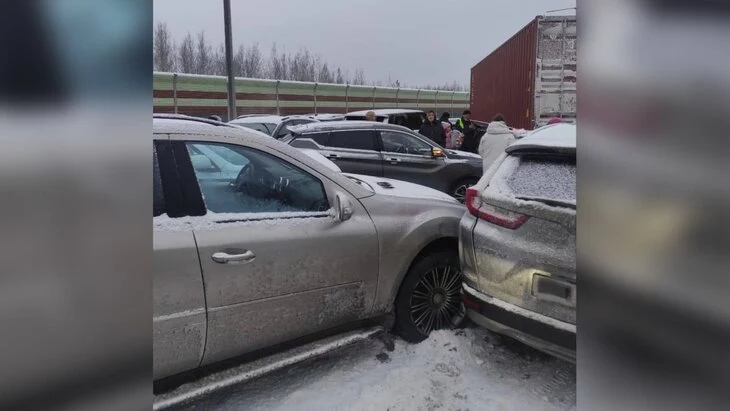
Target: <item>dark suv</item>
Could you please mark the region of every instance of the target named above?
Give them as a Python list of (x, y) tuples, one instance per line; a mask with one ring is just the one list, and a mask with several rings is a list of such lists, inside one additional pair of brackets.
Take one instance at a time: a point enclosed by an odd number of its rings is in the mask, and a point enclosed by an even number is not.
[(290, 128), (291, 134), (280, 140), (296, 147), (316, 150), (337, 164), (344, 172), (377, 176), (402, 180), (430, 187), (449, 194), (462, 201), (468, 188), (475, 184), (482, 177), (482, 160), (478, 155), (445, 149), (405, 127), (378, 122), (364, 121), (340, 121), (338, 122), (319, 122)]

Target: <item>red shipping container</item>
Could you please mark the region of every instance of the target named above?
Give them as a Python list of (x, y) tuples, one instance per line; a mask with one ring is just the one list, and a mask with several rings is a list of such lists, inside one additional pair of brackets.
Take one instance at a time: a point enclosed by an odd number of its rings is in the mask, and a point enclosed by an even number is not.
[(530, 129), (546, 124), (551, 117), (560, 117), (566, 122), (574, 123), (576, 119), (576, 81), (577, 77), (576, 42), (576, 16), (538, 16), (471, 69), (471, 85), (470, 107), (473, 119), (490, 121), (495, 114), (502, 113), (511, 127)]

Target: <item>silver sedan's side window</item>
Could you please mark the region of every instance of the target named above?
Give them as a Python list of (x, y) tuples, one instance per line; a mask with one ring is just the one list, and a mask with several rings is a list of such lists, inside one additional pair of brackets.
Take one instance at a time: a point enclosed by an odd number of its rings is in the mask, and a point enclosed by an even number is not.
[(324, 187), (319, 179), (279, 158), (260, 151), (238, 145), (203, 142), (190, 142), (186, 144), (207, 210), (216, 213), (265, 213), (316, 212), (328, 210), (329, 204)]

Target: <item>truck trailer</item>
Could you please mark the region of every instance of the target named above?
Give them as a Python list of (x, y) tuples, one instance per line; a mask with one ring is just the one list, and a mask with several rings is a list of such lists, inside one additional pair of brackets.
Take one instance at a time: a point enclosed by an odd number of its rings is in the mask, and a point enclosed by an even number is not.
[(470, 109), (474, 119), (490, 121), (495, 114), (502, 113), (510, 126), (516, 128), (533, 129), (546, 124), (550, 118), (557, 117), (568, 123), (576, 123), (576, 90), (577, 70), (576, 47), (576, 16), (538, 16), (471, 69), (470, 100)]

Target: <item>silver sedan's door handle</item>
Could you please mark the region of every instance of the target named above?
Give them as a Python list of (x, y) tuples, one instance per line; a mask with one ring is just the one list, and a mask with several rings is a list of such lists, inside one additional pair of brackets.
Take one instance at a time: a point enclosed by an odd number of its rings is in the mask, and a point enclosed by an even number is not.
[(335, 159), (339, 157), (337, 154), (328, 154), (327, 153), (326, 158), (331, 159)]
[(238, 254), (230, 254), (226, 252), (217, 252), (212, 255), (212, 260), (217, 263), (224, 264), (245, 264), (254, 261), (256, 256), (252, 251), (246, 250), (245, 252)]
[(389, 161), (393, 163), (397, 163), (401, 161), (399, 158), (388, 158), (387, 161)]

